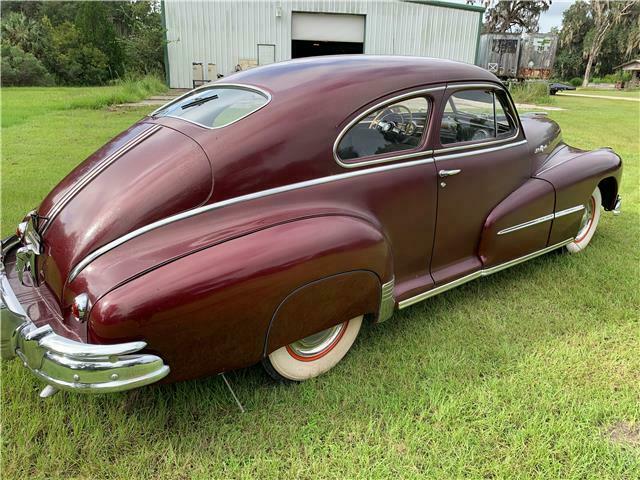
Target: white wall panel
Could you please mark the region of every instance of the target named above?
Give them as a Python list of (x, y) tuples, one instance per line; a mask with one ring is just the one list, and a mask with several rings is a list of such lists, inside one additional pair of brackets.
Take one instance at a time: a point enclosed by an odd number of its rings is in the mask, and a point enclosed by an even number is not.
[(292, 0), (270, 1), (240, 0), (231, 1), (165, 0), (164, 4), (167, 33), (170, 83), (172, 87), (191, 87), (192, 62), (215, 63), (218, 72), (227, 75), (242, 61), (257, 61), (257, 44), (275, 44), (275, 61), (288, 60), (291, 55), (292, 12), (348, 13), (366, 16), (364, 54), (416, 55), (451, 59), (470, 63), (474, 62), (481, 16), (479, 12), (393, 0)]

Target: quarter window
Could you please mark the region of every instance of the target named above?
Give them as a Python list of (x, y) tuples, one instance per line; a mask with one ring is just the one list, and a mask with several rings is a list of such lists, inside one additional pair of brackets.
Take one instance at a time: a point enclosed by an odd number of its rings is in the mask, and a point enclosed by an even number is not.
[(343, 160), (374, 156), (415, 149), (420, 145), (421, 139), (426, 129), (429, 110), (429, 101), (423, 97), (417, 97), (387, 105), (372, 112), (359, 119), (347, 132), (340, 141), (337, 150), (338, 157)]
[(472, 142), (510, 137), (515, 131), (515, 121), (509, 110), (506, 97), (503, 92), (495, 92), (491, 90), (464, 90), (450, 95), (445, 108), (441, 124), (440, 141), (442, 145), (463, 142)]

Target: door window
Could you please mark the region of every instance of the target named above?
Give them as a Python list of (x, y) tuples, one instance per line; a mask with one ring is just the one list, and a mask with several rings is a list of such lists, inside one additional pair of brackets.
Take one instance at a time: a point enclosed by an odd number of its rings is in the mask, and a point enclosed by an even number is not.
[(456, 92), (449, 97), (442, 118), (440, 136), (441, 145), (465, 142), (480, 142), (500, 138), (508, 138), (516, 132), (515, 121), (508, 107), (507, 99), (503, 92), (496, 93), (492, 90), (484, 90), (476, 89)]
[(429, 105), (428, 99), (421, 97), (415, 97), (384, 106), (361, 117), (344, 135), (338, 144), (337, 155), (341, 160), (356, 159), (378, 155), (389, 154), (415, 149), (419, 146), (427, 124)]

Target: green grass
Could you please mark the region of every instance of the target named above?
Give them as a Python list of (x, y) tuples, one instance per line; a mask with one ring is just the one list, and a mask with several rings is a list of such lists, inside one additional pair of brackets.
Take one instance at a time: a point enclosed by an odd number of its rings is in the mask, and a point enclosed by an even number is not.
[(159, 78), (152, 76), (148, 76), (137, 80), (131, 79), (119, 81), (115, 86), (81, 88), (69, 87), (15, 87), (3, 88), (1, 92), (2, 110), (1, 127), (7, 127), (21, 124), (34, 117), (44, 115), (55, 111), (77, 109), (100, 109), (107, 106), (129, 102), (134, 102), (167, 90), (166, 86)]
[[(617, 218), (605, 213), (590, 248), (578, 255), (551, 254), (441, 295), (399, 313), (384, 324), (366, 326), (346, 359), (327, 375), (300, 385), (276, 385), (257, 367), (227, 375), (248, 412), (240, 414), (220, 377), (100, 397), (59, 394), (43, 402), (36, 395), (42, 385), (14, 360), (2, 366), (2, 478), (22, 478), (310, 478), (555, 478), (634, 479), (640, 477), (640, 445), (609, 440), (609, 430), (622, 423), (640, 426), (640, 291), (639, 104), (561, 96), (556, 104), (566, 110), (549, 114), (561, 124), (566, 142), (585, 149), (609, 145), (624, 157), (624, 213)], [(112, 112), (81, 109), (60, 112), (53, 108), (2, 130), (2, 231), (6, 234), (74, 164), (142, 115), (143, 111)], [(49, 101), (45, 95), (24, 89), (23, 94), (43, 104)]]
[(548, 84), (545, 82), (526, 82), (522, 83), (510, 83), (509, 90), (515, 103), (543, 105), (548, 105), (555, 104), (555, 100), (554, 97), (549, 95)]
[(619, 97), (623, 97), (636, 98), (640, 99), (640, 89), (625, 90), (605, 89), (583, 88), (579, 88), (574, 92), (566, 92), (569, 93), (573, 93), (595, 95), (599, 95)]

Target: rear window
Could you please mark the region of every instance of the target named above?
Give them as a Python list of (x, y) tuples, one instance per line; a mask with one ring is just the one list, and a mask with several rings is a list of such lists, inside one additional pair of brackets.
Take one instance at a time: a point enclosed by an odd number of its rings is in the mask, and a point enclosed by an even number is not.
[(235, 122), (258, 110), (269, 101), (269, 97), (264, 93), (257, 90), (235, 86), (214, 86), (196, 90), (184, 97), (154, 112), (153, 117), (177, 117), (210, 128), (220, 128)]

